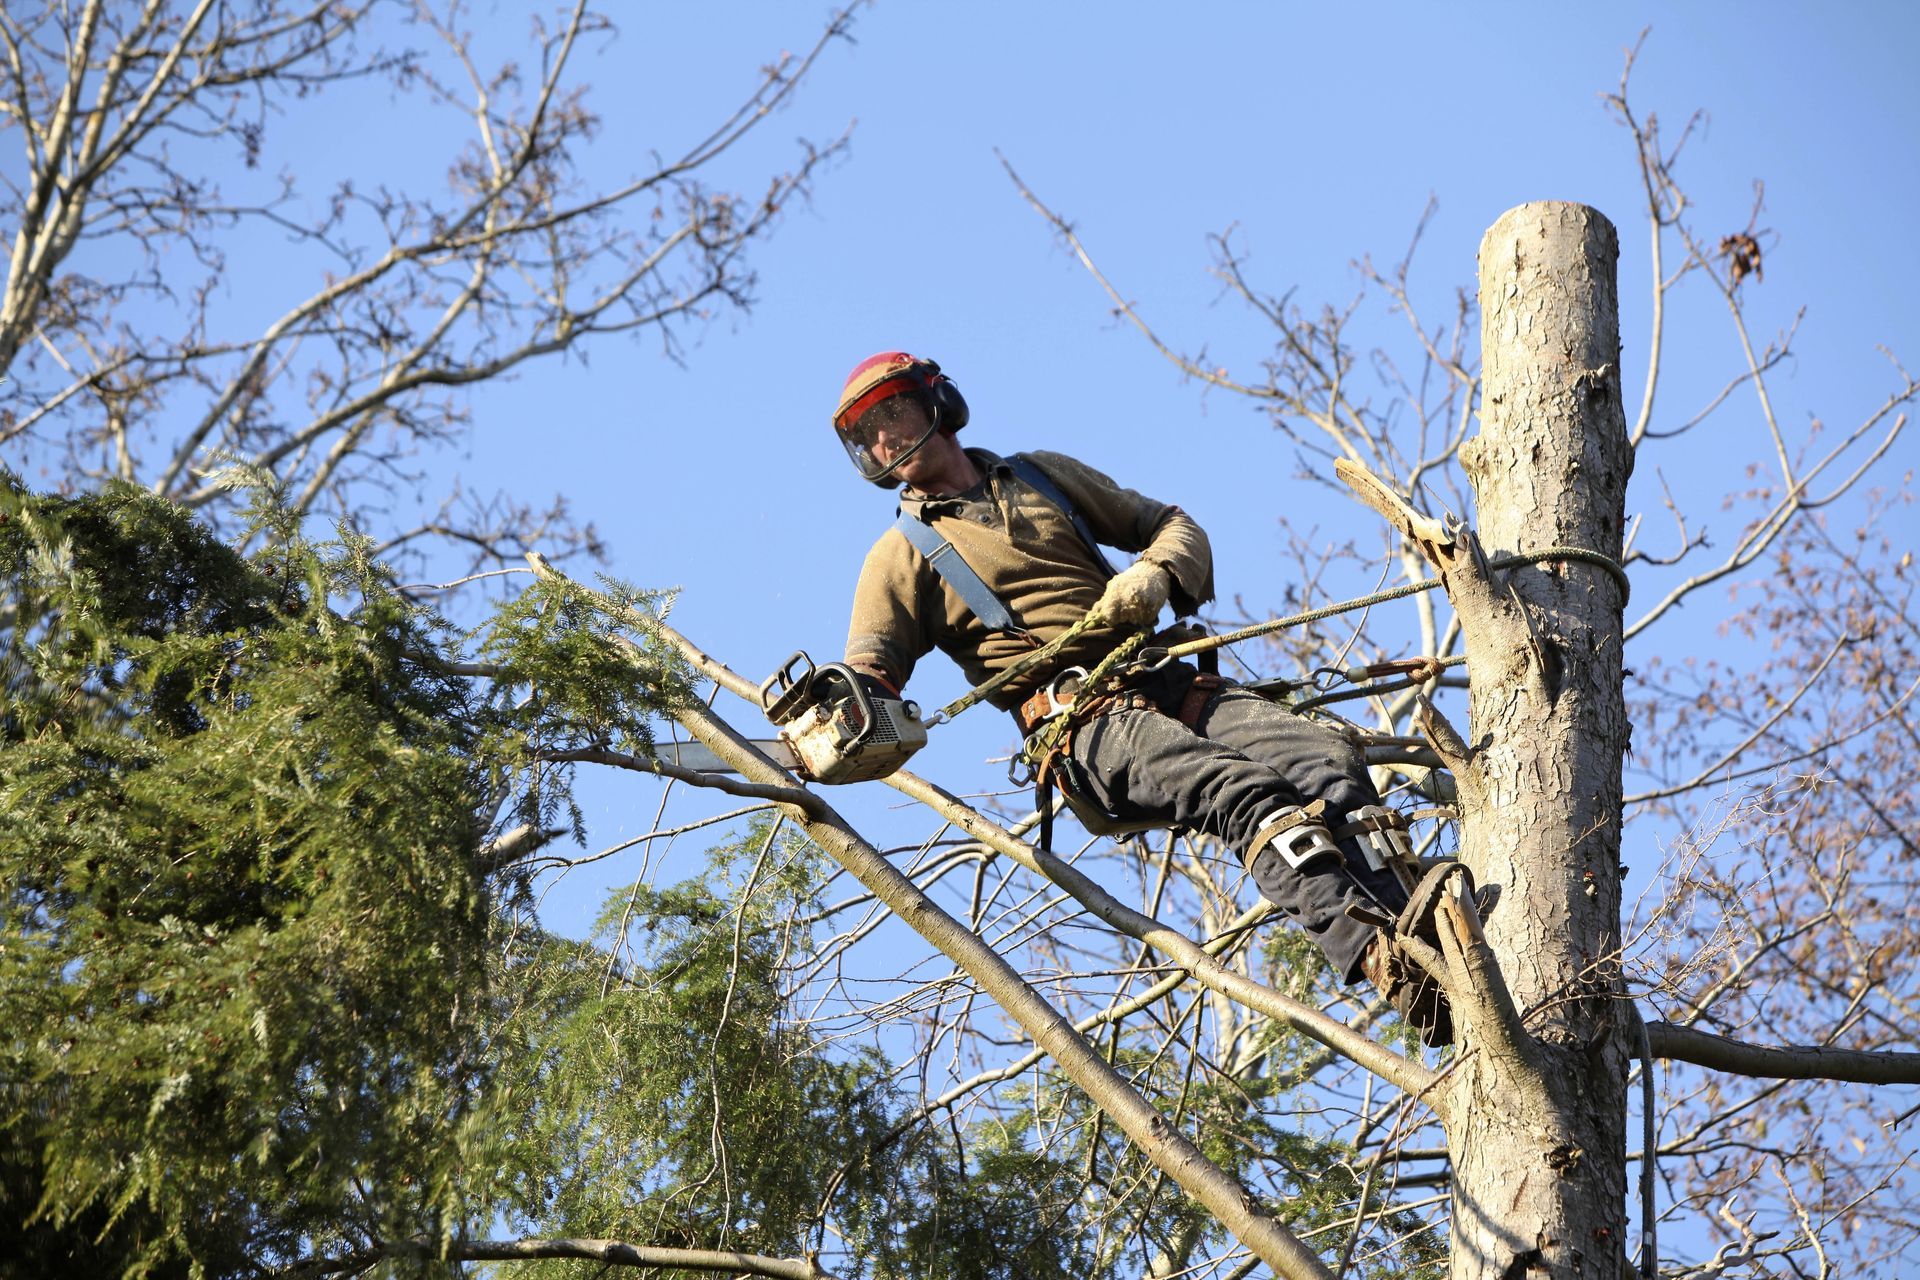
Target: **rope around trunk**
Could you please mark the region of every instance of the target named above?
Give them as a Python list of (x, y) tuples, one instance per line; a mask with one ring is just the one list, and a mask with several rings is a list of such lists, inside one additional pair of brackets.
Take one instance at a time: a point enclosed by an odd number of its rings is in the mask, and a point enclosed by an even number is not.
[[(1178, 658), (1224, 646), (1277, 631), (1305, 625), (1347, 612), (1429, 591), (1443, 585), (1443, 578), (1433, 578), (1381, 590), (1365, 596), (1170, 647), (1166, 652), (1169, 657)], [(1609, 573), (1621, 588), (1623, 606), (1630, 592), (1630, 581), (1620, 563), (1601, 553), (1581, 548), (1553, 547), (1536, 552), (1501, 557), (1489, 562), (1488, 569), (1497, 570), (1552, 561), (1576, 561), (1594, 564)]]

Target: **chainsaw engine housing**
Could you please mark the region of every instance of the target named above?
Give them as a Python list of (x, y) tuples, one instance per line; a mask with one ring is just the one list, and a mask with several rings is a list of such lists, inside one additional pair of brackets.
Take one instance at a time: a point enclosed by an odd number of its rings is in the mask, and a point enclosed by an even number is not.
[(799, 770), (815, 782), (842, 784), (887, 777), (927, 743), (927, 731), (916, 704), (869, 688), (853, 669), (840, 662), (815, 666), (801, 650), (761, 686), (762, 705), (770, 721), (780, 726), (779, 736), (795, 756)]

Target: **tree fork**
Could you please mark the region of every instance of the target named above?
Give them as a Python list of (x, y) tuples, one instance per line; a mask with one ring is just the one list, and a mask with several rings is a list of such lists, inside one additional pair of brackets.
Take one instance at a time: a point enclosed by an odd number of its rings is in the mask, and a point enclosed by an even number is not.
[[(1622, 684), (1622, 586), (1599, 567), (1579, 563), (1488, 571), (1481, 556), (1458, 557), (1447, 575), (1474, 675), (1469, 700), (1471, 754), (1463, 780), (1462, 853), (1480, 883), (1501, 885), (1500, 908), (1486, 921), (1486, 936), (1524, 1022), (1526, 1063), (1466, 1019), (1459, 1071), (1449, 1098), (1454, 1162), (1452, 1275), (1460, 1280), (1537, 1274), (1617, 1280), (1625, 1233), (1625, 1083), (1630, 1054), (1621, 1013), (1619, 843), (1621, 764), (1629, 733)], [(1495, 556), (1560, 544), (1619, 557), (1631, 455), (1619, 388), (1617, 233), (1606, 217), (1583, 205), (1542, 201), (1510, 210), (1485, 234), (1479, 251), (1483, 370), (1480, 431), (1460, 452), (1476, 493), (1480, 538)]]

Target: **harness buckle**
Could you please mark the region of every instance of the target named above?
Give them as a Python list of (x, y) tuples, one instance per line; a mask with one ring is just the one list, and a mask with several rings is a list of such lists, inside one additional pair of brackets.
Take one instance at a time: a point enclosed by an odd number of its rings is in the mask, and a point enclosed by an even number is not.
[(1088, 672), (1086, 668), (1076, 666), (1061, 670), (1044, 686), (1036, 691), (1020, 708), (1020, 717), (1025, 734), (1022, 748), (1010, 758), (1007, 777), (1014, 786), (1024, 787), (1037, 781), (1043, 770), (1043, 762), (1060, 735), (1047, 731), (1070, 712), (1083, 688)]
[(1349, 821), (1334, 833), (1341, 838), (1351, 835), (1360, 837), (1359, 844), (1370, 867), (1377, 871), (1387, 871), (1394, 862), (1409, 867), (1415, 864), (1414, 852), (1408, 833), (1409, 823), (1399, 812), (1383, 805), (1369, 805), (1351, 811), (1348, 816)]

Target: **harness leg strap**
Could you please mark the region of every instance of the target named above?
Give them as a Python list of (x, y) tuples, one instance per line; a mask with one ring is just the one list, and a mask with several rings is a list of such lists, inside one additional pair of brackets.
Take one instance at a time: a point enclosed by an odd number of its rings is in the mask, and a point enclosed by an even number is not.
[(1304, 806), (1288, 805), (1274, 810), (1263, 819), (1243, 856), (1245, 866), (1264, 896), (1279, 902), (1282, 881), (1291, 872), (1295, 872), (1327, 855), (1339, 860), (1341, 855), (1323, 821), (1327, 802), (1322, 798)]

